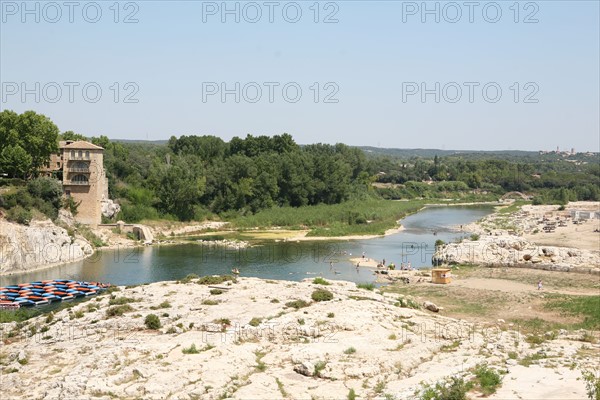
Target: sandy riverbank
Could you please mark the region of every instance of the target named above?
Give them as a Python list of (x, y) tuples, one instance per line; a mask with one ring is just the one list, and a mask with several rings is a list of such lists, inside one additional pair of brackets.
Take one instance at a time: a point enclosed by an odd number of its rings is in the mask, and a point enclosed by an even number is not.
[[(570, 202), (563, 210), (559, 210), (559, 206), (553, 205), (525, 205), (517, 212), (506, 214), (501, 211), (503, 207), (498, 207), (495, 213), (481, 220), (465, 226), (464, 230), (484, 235), (502, 236), (512, 232), (535, 244), (562, 247), (568, 247), (592, 251), (600, 249), (600, 231), (600, 219), (587, 219), (579, 224), (574, 224), (570, 213), (576, 210), (594, 212), (600, 212), (600, 202)], [(547, 232), (543, 229), (546, 223), (545, 218), (550, 222), (563, 222), (562, 226), (557, 224), (554, 231)]]
[[(508, 323), (474, 324), (424, 310), (409, 297), (358, 289), (354, 283), (332, 280), (328, 286), (313, 284), (311, 279), (302, 282), (268, 281), (253, 278), (241, 278), (235, 283), (219, 282), (220, 292), (192, 280), (187, 283), (159, 282), (112, 292), (114, 303), (126, 303), (121, 315), (111, 312), (111, 296), (107, 295), (76, 304), (70, 309), (57, 312), (50, 322), (44, 315), (18, 327), (13, 322), (0, 325), (5, 340), (0, 352), (3, 396), (16, 399), (93, 398), (237, 398), (346, 398), (351, 388), (359, 398), (374, 398), (385, 394), (394, 399), (415, 399), (424, 389), (423, 383), (435, 383), (453, 376), (474, 379), (473, 369), (483, 362), (503, 373), (503, 383), (491, 399), (541, 398), (548, 399), (580, 399), (585, 397), (585, 386), (579, 368), (594, 368), (599, 345), (579, 342), (580, 333), (562, 332), (538, 345), (531, 344)], [(321, 287), (333, 293), (332, 301), (311, 301), (311, 294)], [(148, 330), (144, 322), (149, 314), (156, 314), (162, 327)], [(285, 304), (301, 299), (307, 302), (307, 307), (297, 309)], [(544, 385), (532, 385), (532, 376), (544, 377)], [(401, 307), (407, 303), (420, 309)], [(469, 397), (479, 396), (475, 389)], [(497, 334), (489, 335), (490, 327)]]

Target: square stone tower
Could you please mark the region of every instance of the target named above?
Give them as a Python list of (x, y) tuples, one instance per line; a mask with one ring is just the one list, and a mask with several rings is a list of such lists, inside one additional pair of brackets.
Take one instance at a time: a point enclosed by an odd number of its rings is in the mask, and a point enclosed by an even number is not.
[(103, 164), (103, 148), (86, 141), (65, 141), (59, 143), (61, 155), (61, 161), (55, 160), (56, 165), (60, 162), (63, 173), (63, 182), (64, 194), (73, 198), (76, 203), (80, 203), (75, 218), (78, 222), (94, 226), (101, 223), (101, 201), (108, 198), (108, 183)]

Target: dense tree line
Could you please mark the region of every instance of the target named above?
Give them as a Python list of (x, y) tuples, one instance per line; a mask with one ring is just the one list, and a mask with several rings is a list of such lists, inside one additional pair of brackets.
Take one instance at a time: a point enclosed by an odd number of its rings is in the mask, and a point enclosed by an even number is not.
[[(106, 136), (88, 137), (69, 131), (61, 134), (51, 120), (32, 111), (19, 114), (4, 110), (0, 115), (0, 171), (14, 177), (31, 179), (37, 176), (41, 167), (49, 161), (50, 154), (58, 150), (58, 140), (88, 140), (105, 149), (104, 161), (109, 181), (109, 195), (121, 203), (123, 211), (119, 218), (131, 222), (147, 219), (168, 218), (183, 220), (202, 219), (211, 214), (218, 214), (226, 218), (231, 214), (248, 214), (274, 207), (299, 207), (309, 205), (342, 203), (351, 198), (380, 197), (392, 199), (485, 196), (498, 197), (511, 190), (534, 194), (536, 203), (563, 203), (574, 200), (600, 200), (600, 168), (597, 155), (569, 161), (516, 153), (505, 159), (501, 155), (484, 153), (473, 155), (440, 153), (434, 156), (375, 154), (341, 144), (316, 144), (301, 146), (289, 135), (235, 137), (228, 142), (214, 136), (190, 136), (172, 137), (165, 143), (111, 141)], [(6, 204), (20, 207), (37, 206), (50, 216), (56, 215), (57, 202), (53, 199), (39, 204), (29, 197), (37, 198), (41, 192), (32, 185), (20, 192), (24, 200), (19, 203), (19, 196), (10, 197)], [(373, 188), (374, 181), (383, 185)]]
[(420, 182), (436, 182), (435, 188), (445, 190), (481, 190), (490, 191), (499, 195), (507, 192), (516, 191), (535, 195), (534, 200), (539, 203), (561, 203), (578, 200), (595, 201), (600, 200), (600, 169), (598, 155), (589, 156), (583, 161), (574, 162), (561, 159), (543, 160), (539, 158), (534, 159), (528, 158), (524, 161), (512, 161), (495, 158), (489, 159), (465, 159), (460, 156), (434, 157), (433, 160), (420, 158), (396, 159), (388, 157), (374, 157), (370, 161), (380, 173), (376, 179), (382, 183), (402, 184), (401, 188), (396, 189), (396, 196), (405, 197), (427, 189)]
[(333, 204), (346, 201), (354, 191), (367, 191), (369, 176), (366, 170), (366, 159), (362, 151), (342, 144), (331, 145), (317, 144), (303, 147), (298, 145), (289, 134), (271, 136), (249, 136), (243, 139), (235, 136), (229, 143), (215, 136), (183, 136), (179, 138), (172, 137), (166, 146), (142, 144), (103, 143), (106, 149), (105, 162), (108, 171), (111, 195), (118, 198), (124, 198), (124, 214), (131, 220), (155, 217), (159, 214), (185, 220), (202, 217), (209, 213), (253, 213), (259, 210), (276, 206), (299, 206), (321, 204)]

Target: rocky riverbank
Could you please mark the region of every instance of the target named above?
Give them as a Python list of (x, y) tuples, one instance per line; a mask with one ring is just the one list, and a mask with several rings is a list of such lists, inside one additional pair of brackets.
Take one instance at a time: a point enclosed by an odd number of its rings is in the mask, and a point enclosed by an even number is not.
[(32, 221), (29, 226), (13, 223), (0, 218), (0, 275), (10, 274), (30, 271), (35, 269), (46, 268), (83, 259), (93, 254), (93, 249), (89, 242), (79, 235), (71, 236), (67, 230), (56, 225), (49, 220), (43, 221)]
[[(476, 325), (428, 311), (411, 298), (360, 289), (353, 283), (332, 280), (329, 285), (315, 284), (310, 280), (299, 282), (273, 281), (245, 277), (234, 282), (203, 278), (174, 282), (161, 282), (129, 288), (122, 287), (111, 293), (83, 302), (49, 316), (40, 316), (24, 324), (8, 323), (1, 324), (3, 343), (0, 353), (3, 398), (19, 399), (94, 398), (198, 399), (237, 398), (279, 399), (284, 398), (345, 398), (354, 392), (358, 398), (417, 398), (426, 384), (442, 381), (454, 375), (474, 381), (474, 368), (484, 362), (503, 377), (499, 390), (488, 398), (582, 399), (586, 397), (580, 369), (595, 367), (598, 344), (580, 342), (583, 332), (560, 332), (533, 342), (520, 334), (513, 324)], [(313, 295), (319, 288), (329, 291), (333, 298)], [(476, 385), (470, 395), (479, 396)]]
[(575, 223), (571, 217), (570, 211), (576, 209), (598, 209), (598, 202), (572, 203), (564, 210), (558, 210), (558, 206), (538, 206), (526, 205), (521, 209), (511, 213), (506, 213), (501, 210), (463, 229), (476, 233), (470, 238), (457, 243), (450, 243), (439, 246), (433, 258), (438, 262), (448, 264), (471, 264), (487, 266), (522, 267), (569, 272), (580, 272), (600, 275), (600, 251), (597, 246), (600, 241), (600, 233), (597, 231), (600, 221), (591, 219)]

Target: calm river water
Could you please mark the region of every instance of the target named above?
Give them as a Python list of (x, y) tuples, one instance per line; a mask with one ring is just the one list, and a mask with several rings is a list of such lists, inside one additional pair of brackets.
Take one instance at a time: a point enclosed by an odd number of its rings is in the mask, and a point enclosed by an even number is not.
[(345, 241), (309, 242), (272, 242), (240, 250), (230, 250), (194, 243), (179, 245), (155, 246), (99, 251), (89, 259), (45, 270), (6, 277), (2, 277), (2, 284), (6, 285), (39, 280), (64, 278), (91, 281), (109, 282), (116, 285), (131, 285), (149, 282), (180, 279), (191, 273), (199, 275), (220, 274), (229, 274), (234, 266), (240, 270), (241, 276), (298, 281), (320, 275), (326, 278), (359, 282), (372, 282), (376, 279), (371, 268), (357, 268), (348, 260), (366, 253), (366, 257), (378, 260), (386, 259), (386, 263), (394, 262), (399, 269), (401, 262), (410, 262), (413, 267), (430, 267), (435, 241), (439, 239), (449, 242), (469, 234), (452, 228), (478, 220), (494, 210), (488, 206), (443, 207), (427, 208), (402, 220), (405, 229), (399, 233), (381, 238)]

